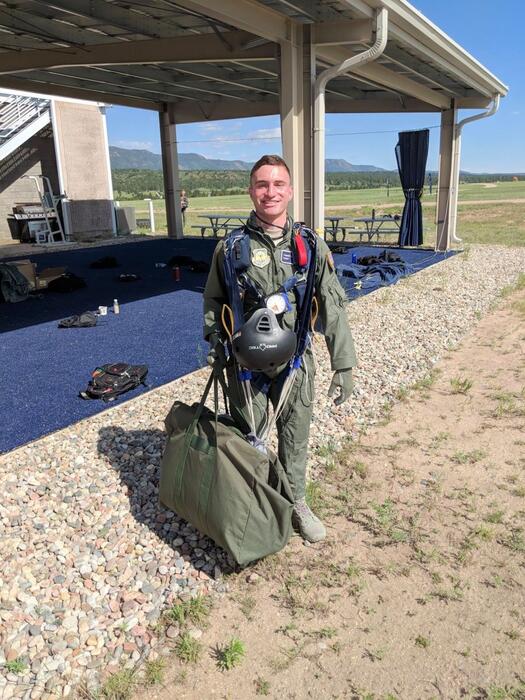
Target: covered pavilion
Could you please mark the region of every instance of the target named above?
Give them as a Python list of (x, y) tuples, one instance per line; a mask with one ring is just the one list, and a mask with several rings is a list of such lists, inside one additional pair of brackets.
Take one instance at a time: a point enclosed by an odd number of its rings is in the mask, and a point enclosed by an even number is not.
[[(169, 237), (182, 237), (176, 129), (178, 124), (276, 114), (280, 114), (283, 154), (291, 169), (296, 193), (291, 214), (318, 227), (324, 223), (324, 111), (348, 113), (401, 112), (439, 112), (441, 116), (439, 175), (437, 209), (437, 249), (446, 250), (455, 236), (462, 125), (494, 113), (508, 87), (405, 0), (138, 0), (14, 0), (0, 7), (0, 88), (84, 99), (158, 111), (159, 115)], [(458, 122), (458, 109), (484, 110)]]

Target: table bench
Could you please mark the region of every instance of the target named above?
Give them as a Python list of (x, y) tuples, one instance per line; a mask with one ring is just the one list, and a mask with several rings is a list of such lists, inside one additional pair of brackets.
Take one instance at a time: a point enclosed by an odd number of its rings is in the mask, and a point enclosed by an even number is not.
[(237, 229), (242, 225), (240, 223), (236, 224), (223, 224), (214, 231), (214, 228), (208, 224), (200, 224), (191, 226), (192, 229), (198, 229), (203, 239), (208, 229), (210, 229), (211, 233), (210, 237), (215, 238), (224, 237), (222, 236), (218, 235), (222, 233), (224, 235), (229, 232), (233, 230)]
[[(401, 219), (399, 216), (395, 217), (390, 215), (383, 215), (385, 216), (359, 217), (354, 219), (355, 222), (364, 223), (366, 228), (362, 230), (362, 235), (366, 235), (369, 243), (375, 236), (378, 242), (380, 234), (392, 235), (393, 234), (399, 235), (400, 229)], [(360, 236), (360, 241), (363, 239)]]

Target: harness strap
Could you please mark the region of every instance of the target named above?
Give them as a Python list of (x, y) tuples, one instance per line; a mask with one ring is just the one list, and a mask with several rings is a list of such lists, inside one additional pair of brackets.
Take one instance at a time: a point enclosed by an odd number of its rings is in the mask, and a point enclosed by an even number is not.
[(245, 235), (244, 229), (240, 228), (233, 231), (225, 240), (225, 247), (224, 268), (225, 280), (229, 295), (229, 300), (233, 315), (233, 334), (243, 325), (244, 317), (242, 300), (239, 293), (238, 274), (243, 266), (243, 273), (247, 269), (244, 265), (245, 261), (240, 253), (236, 256), (239, 250), (235, 251), (236, 244), (241, 242)]
[[(281, 285), (281, 289), (286, 293), (293, 291), (296, 296), (297, 312), (295, 331), (297, 338), (297, 349), (293, 360), (280, 376), (285, 380), (292, 368), (296, 369), (300, 366), (302, 357), (310, 339), (311, 310), (314, 291), (316, 268), (317, 244), (315, 236), (306, 230), (303, 224), (298, 222), (292, 226), (292, 243), (295, 249), (296, 263), (300, 269), (299, 273), (294, 274)], [(244, 311), (241, 290), (248, 290), (259, 300), (263, 299), (263, 295), (254, 281), (250, 279), (246, 272), (250, 264), (248, 234), (244, 227), (235, 230), (225, 239), (224, 273), (233, 319), (233, 336), (244, 323)], [(264, 373), (247, 373), (241, 370), (240, 377), (241, 381), (251, 380), (260, 390), (267, 394), (271, 381)]]

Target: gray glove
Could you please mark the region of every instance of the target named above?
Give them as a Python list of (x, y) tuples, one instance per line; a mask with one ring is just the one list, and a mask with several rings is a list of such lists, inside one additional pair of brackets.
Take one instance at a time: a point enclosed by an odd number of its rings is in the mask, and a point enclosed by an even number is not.
[(208, 365), (220, 370), (226, 367), (227, 361), (224, 345), (218, 334), (215, 333), (209, 336), (208, 340), (210, 344), (210, 348), (207, 357), (207, 361)]
[(335, 371), (328, 391), (328, 396), (332, 397), (338, 388), (339, 392), (334, 401), (335, 406), (339, 406), (349, 398), (353, 390), (354, 382), (353, 384), (352, 368), (344, 369)]

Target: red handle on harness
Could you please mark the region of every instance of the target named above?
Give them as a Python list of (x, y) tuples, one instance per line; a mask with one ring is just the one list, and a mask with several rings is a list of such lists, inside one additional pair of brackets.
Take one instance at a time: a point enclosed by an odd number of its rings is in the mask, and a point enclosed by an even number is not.
[(303, 240), (302, 236), (298, 233), (294, 235), (294, 242), (296, 258), (296, 264), (300, 267), (305, 267), (308, 262), (308, 255), (304, 239)]

